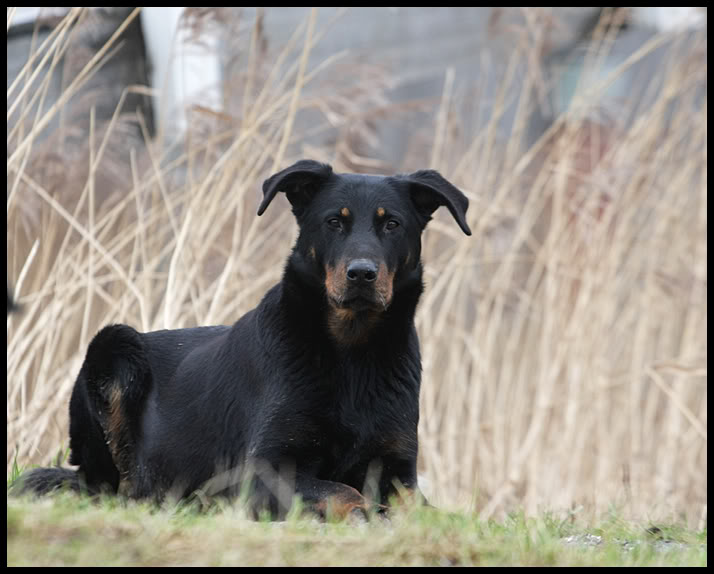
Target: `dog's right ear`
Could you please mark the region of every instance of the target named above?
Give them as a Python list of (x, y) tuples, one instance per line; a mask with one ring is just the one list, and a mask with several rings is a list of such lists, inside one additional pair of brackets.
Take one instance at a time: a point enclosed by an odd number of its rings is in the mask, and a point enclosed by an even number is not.
[(320, 187), (332, 175), (332, 169), (330, 165), (321, 163), (311, 160), (302, 160), (270, 177), (263, 183), (264, 198), (259, 207), (257, 214), (262, 215), (275, 196), (280, 191), (285, 192), (288, 199), (293, 207), (293, 211), (296, 215), (308, 204)]

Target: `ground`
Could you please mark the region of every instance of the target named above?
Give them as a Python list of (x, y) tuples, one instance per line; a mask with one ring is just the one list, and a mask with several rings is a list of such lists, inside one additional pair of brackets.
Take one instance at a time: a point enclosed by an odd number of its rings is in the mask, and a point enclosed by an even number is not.
[(62, 494), (43, 500), (7, 498), (7, 566), (137, 566), (186, 565), (295, 566), (494, 565), (563, 566), (570, 565), (641, 566), (667, 565), (707, 566), (707, 530), (696, 531), (674, 524), (628, 522), (614, 515), (586, 525), (577, 517), (556, 518), (550, 513), (529, 519), (519, 512), (502, 520), (484, 521), (470, 515), (426, 508), (401, 509), (388, 519), (353, 520), (345, 522), (321, 522), (313, 518), (293, 516), (284, 522), (257, 522), (248, 520), (237, 505), (195, 502), (159, 507), (112, 498), (96, 501), (70, 494)]

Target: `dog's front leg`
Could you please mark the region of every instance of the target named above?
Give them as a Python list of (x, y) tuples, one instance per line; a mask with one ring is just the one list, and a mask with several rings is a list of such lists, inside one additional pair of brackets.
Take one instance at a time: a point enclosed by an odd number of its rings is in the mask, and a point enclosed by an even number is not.
[(292, 506), (294, 495), (299, 495), (306, 510), (316, 513), (323, 517), (343, 518), (354, 512), (365, 514), (370, 507), (370, 503), (357, 489), (340, 482), (318, 479), (308, 474), (287, 472), (277, 472), (272, 465), (262, 464), (253, 464), (255, 480), (251, 501), (251, 505), (254, 513), (257, 517), (261, 511), (267, 511), (274, 517), (284, 519)]
[(370, 502), (356, 489), (343, 483), (323, 480), (303, 475), (296, 475), (295, 493), (301, 496), (303, 502), (309, 510), (316, 512), (323, 517), (334, 517), (342, 519), (353, 513), (366, 514), (371, 506)]

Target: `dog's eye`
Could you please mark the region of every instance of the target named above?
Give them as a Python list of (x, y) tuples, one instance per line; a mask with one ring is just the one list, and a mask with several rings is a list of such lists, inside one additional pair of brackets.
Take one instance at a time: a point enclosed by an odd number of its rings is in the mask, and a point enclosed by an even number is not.
[(334, 229), (341, 229), (342, 225), (340, 219), (336, 218), (331, 218), (327, 220), (327, 222), (328, 226)]
[(386, 225), (386, 229), (391, 230), (392, 230), (398, 227), (399, 226), (399, 222), (395, 220), (389, 220)]

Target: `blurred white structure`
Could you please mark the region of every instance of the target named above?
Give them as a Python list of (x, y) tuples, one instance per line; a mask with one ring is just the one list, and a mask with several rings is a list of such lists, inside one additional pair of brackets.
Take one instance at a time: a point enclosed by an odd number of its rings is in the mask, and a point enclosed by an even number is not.
[(670, 31), (681, 27), (686, 28), (698, 28), (703, 27), (706, 23), (706, 8), (698, 7), (634, 7), (632, 10), (632, 21), (637, 24), (650, 27), (660, 31)]
[(187, 122), (186, 111), (192, 104), (199, 102), (204, 106), (217, 109), (221, 102), (221, 72), (219, 58), (219, 39), (217, 34), (202, 34), (200, 44), (191, 40), (190, 33), (182, 23), (185, 7), (144, 7), (141, 21), (147, 49), (147, 56), (151, 64), (151, 85), (159, 91), (161, 97), (153, 99), (154, 115), (158, 123), (158, 128), (170, 139), (184, 131)]

